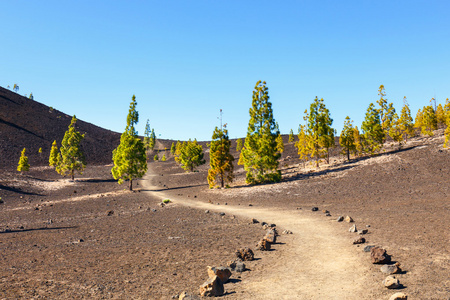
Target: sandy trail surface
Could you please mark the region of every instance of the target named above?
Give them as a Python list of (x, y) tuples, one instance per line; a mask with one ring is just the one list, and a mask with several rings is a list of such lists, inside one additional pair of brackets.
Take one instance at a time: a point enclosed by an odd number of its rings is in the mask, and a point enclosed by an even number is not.
[(153, 195), (162, 198), (169, 198), (176, 205), (184, 205), (195, 208), (219, 212), (246, 218), (253, 218), (270, 223), (275, 223), (280, 231), (286, 229), (293, 231), (293, 235), (283, 235), (283, 245), (276, 245), (276, 251), (265, 252), (268, 256), (263, 256), (261, 266), (252, 270), (250, 276), (240, 282), (235, 294), (229, 298), (248, 299), (375, 299), (371, 291), (374, 284), (369, 271), (370, 263), (366, 253), (356, 250), (345, 235), (341, 226), (337, 226), (336, 222), (305, 211), (292, 211), (266, 207), (249, 207), (225, 205), (218, 206), (213, 204), (178, 196), (154, 186), (152, 182), (155, 177), (150, 170), (142, 182), (145, 188)]

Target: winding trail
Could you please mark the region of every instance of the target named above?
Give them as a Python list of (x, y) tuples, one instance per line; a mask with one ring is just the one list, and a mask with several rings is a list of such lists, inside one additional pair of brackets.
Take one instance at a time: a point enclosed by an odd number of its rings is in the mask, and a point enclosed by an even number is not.
[(308, 212), (284, 210), (272, 208), (261, 208), (224, 205), (219, 206), (169, 194), (152, 185), (153, 176), (150, 170), (141, 183), (153, 196), (163, 198), (170, 198), (174, 203), (200, 209), (226, 213), (246, 218), (253, 218), (276, 224), (278, 228), (288, 229), (292, 231), (292, 235), (283, 236), (284, 245), (278, 245), (275, 252), (268, 252), (272, 257), (270, 264), (266, 264), (261, 270), (252, 271), (252, 275), (239, 283), (238, 293), (231, 298), (244, 299), (377, 299), (371, 292), (374, 284), (370, 269), (369, 258), (364, 253), (349, 242), (348, 235), (344, 235), (342, 226), (338, 226), (329, 219)]

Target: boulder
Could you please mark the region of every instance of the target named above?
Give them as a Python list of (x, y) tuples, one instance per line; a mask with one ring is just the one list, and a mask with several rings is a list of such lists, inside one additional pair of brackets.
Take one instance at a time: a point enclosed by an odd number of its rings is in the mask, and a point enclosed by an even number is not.
[(350, 229), (349, 227), (349, 232), (355, 233), (356, 232), (357, 232), (356, 224), (354, 224)]
[(235, 252), (237, 257), (243, 261), (251, 261), (254, 259), (254, 255), (253, 251), (249, 248), (241, 248), (243, 249), (239, 249)]
[(231, 275), (231, 272), (229, 268), (227, 267), (212, 267), (208, 266), (207, 268), (208, 276), (211, 278), (215, 276), (218, 276), (220, 280), (224, 283), (228, 282), (229, 279)]
[(272, 229), (268, 229), (270, 230), (267, 230), (266, 234), (263, 239), (264, 240), (265, 240), (270, 243), (275, 243), (276, 241), (276, 231)]
[(383, 281), (384, 286), (389, 289), (396, 289), (400, 287), (400, 283), (398, 279), (393, 276), (389, 275), (391, 276), (386, 277)]
[(346, 216), (344, 220), (346, 221), (344, 222), (352, 223), (350, 222), (354, 222), (352, 218), (350, 216)]
[(391, 275), (392, 274), (396, 274), (401, 272), (400, 264), (397, 261), (397, 263), (390, 265), (384, 265), (380, 268), (381, 272)]
[(378, 247), (374, 247), (370, 249), (371, 253), (371, 260), (373, 264), (386, 264), (390, 263), (391, 259), (389, 255), (387, 253), (385, 249)]
[(402, 300), (407, 299), (407, 295), (403, 293), (399, 292), (400, 293), (396, 293), (392, 295), (389, 299), (390, 300)]
[(361, 244), (365, 243), (365, 239), (364, 237), (360, 237), (352, 242), (354, 243), (352, 244)]
[(224, 293), (224, 288), (223, 284), (218, 276), (215, 276), (210, 278), (206, 281), (200, 286), (200, 295), (202, 296), (213, 297), (222, 296)]
[(271, 248), (271, 243), (267, 241), (267, 240), (263, 238), (263, 239), (259, 241), (257, 245), (257, 249), (263, 251), (269, 251)]

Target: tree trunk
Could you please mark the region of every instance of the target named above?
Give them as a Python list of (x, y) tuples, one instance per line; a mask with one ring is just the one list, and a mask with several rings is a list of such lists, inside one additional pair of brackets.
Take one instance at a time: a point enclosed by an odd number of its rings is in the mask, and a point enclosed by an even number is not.
[(71, 173), (71, 178), (73, 182), (74, 180), (74, 171), (72, 168)]
[(129, 182), (129, 190), (132, 191), (132, 179), (130, 179)]
[(350, 152), (348, 147), (347, 149), (347, 156), (349, 162), (350, 160)]

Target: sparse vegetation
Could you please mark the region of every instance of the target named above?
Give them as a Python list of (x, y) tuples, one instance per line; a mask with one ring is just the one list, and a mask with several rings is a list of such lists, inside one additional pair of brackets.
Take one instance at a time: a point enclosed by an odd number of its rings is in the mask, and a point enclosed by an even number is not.
[(28, 157), (25, 155), (26, 149), (27, 148), (23, 148), (18, 164), (17, 171), (21, 172), (28, 171), (29, 171), (30, 166), (28, 162)]
[(68, 171), (70, 175), (72, 180), (74, 180), (74, 172), (78, 171), (81, 175), (86, 165), (85, 158), (83, 151), (82, 152), (80, 145), (81, 141), (83, 140), (85, 135), (80, 133), (75, 129), (75, 125), (77, 120), (75, 116), (73, 117), (67, 131), (66, 131), (62, 141), (60, 149), (60, 158), (56, 165), (58, 166), (57, 170), (60, 174), (64, 176)]
[(205, 160), (203, 159), (204, 155), (202, 146), (198, 144), (197, 140), (191, 141), (189, 138), (189, 142), (177, 143), (177, 149), (175, 153), (175, 161), (180, 164), (183, 169), (187, 171), (191, 171), (191, 172), (195, 171), (195, 168), (201, 165), (205, 164)]
[(213, 132), (211, 144), (209, 145), (210, 149), (210, 167), (208, 173), (207, 180), (210, 188), (213, 188), (216, 184), (223, 188), (225, 184), (231, 183), (234, 177), (233, 172), (233, 165), (234, 157), (230, 154), (231, 142), (228, 136), (228, 130), (224, 127), (220, 129), (217, 126)]

